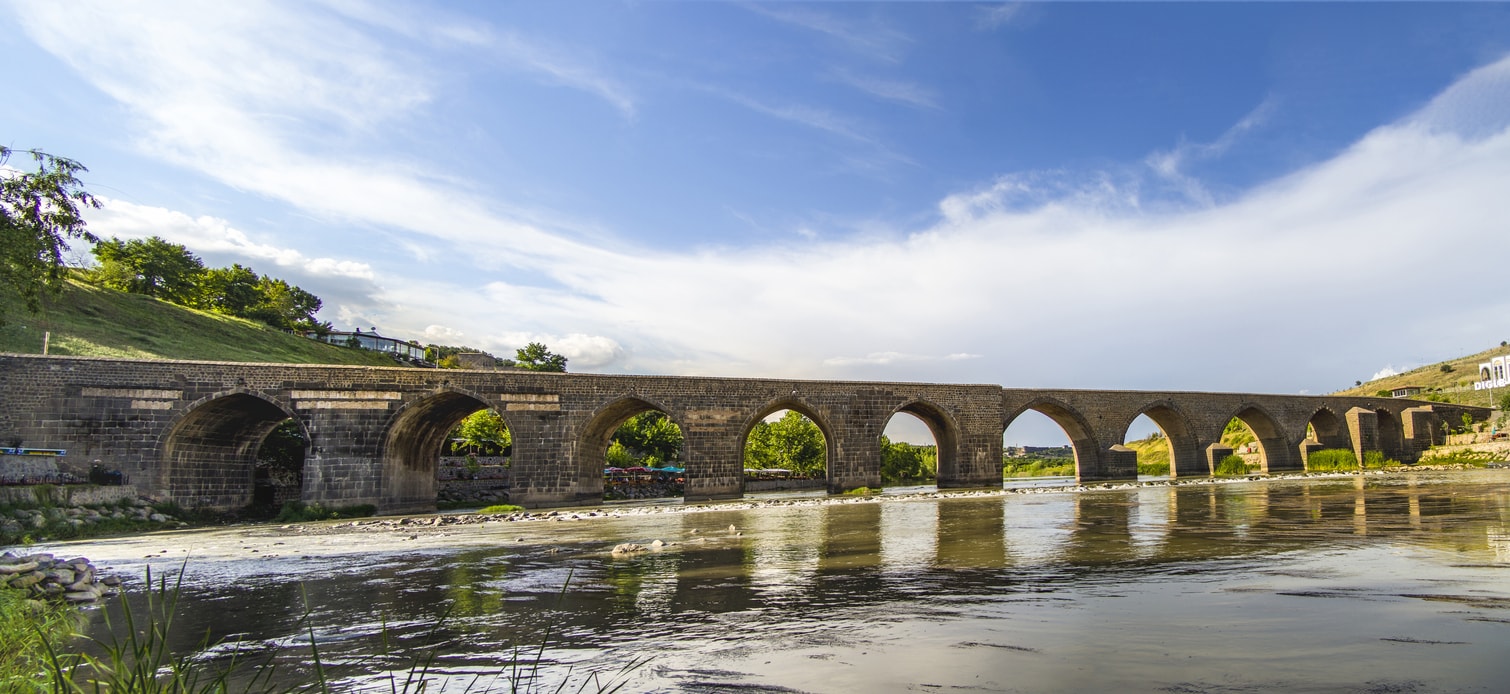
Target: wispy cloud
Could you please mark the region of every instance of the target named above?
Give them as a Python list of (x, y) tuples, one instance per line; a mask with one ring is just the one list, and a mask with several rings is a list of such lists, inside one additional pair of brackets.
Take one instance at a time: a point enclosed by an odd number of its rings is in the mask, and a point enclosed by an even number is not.
[(548, 45), (536, 40), (527, 39), (514, 32), (504, 32), (493, 38), (488, 44), (508, 63), (529, 70), (554, 83), (588, 92), (606, 101), (628, 118), (636, 115), (636, 104), (629, 88), (621, 81), (611, 78), (600, 68), (583, 61), (580, 56), (590, 53), (578, 47), (570, 49)]
[(1189, 199), (1202, 205), (1211, 205), (1214, 201), (1210, 193), (1200, 181), (1185, 171), (1186, 166), (1192, 162), (1214, 159), (1222, 156), (1247, 133), (1264, 124), (1276, 108), (1276, 102), (1272, 97), (1268, 97), (1215, 140), (1208, 143), (1182, 141), (1172, 149), (1151, 154), (1145, 161), (1149, 168), (1161, 178), (1174, 185)]
[(793, 5), (748, 4), (744, 6), (749, 10), (773, 20), (822, 34), (837, 40), (854, 52), (871, 58), (895, 63), (900, 61), (903, 53), (913, 41), (910, 36), (879, 21), (863, 23), (851, 22), (811, 8)]
[(935, 109), (939, 107), (933, 92), (918, 84), (901, 80), (893, 80), (861, 75), (847, 68), (836, 68), (828, 72), (829, 78), (878, 98), (921, 108)]
[(981, 7), (976, 24), (979, 29), (993, 29), (1010, 24), (1017, 20), (1026, 8), (1025, 3), (1016, 1), (993, 4)]

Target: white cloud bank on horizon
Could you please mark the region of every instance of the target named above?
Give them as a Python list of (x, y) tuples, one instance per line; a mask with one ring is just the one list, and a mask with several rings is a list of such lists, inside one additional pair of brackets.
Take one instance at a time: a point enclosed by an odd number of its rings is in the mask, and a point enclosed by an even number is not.
[[(1420, 270), (1460, 262), (1461, 249), (1502, 244), (1510, 191), (1510, 57), (1465, 75), (1413, 115), (1373, 131), (1338, 155), (1229, 199), (1178, 210), (1149, 211), (1140, 204), (1138, 185), (1095, 173), (1053, 177), (1071, 183), (1046, 187), (1034, 172), (1009, 172), (981, 189), (941, 199), (938, 221), (925, 228), (857, 238), (670, 252), (637, 247), (631, 239), (593, 243), (497, 211), (508, 204), (432, 173), (424, 161), (386, 162), (379, 127), (422, 114), (435, 89), (417, 58), (382, 49), (354, 27), (317, 12), (312, 18), (287, 10), (240, 15), (206, 30), (191, 12), (167, 21), (157, 14), (78, 25), (73, 9), (22, 4), (27, 33), (141, 118), (143, 151), (321, 218), (380, 227), (420, 247), (471, 263), (472, 273), (420, 273), (380, 263), (367, 269), (385, 285), (369, 307), (340, 314), (376, 322), (403, 338), (438, 328), (505, 355), (526, 336), (544, 336), (577, 367), (659, 373), (993, 382), (1019, 386), (1186, 388), (1283, 391), (1348, 386), (1359, 364), (1388, 362), (1391, 341), (1411, 340), (1411, 354), (1500, 340), (1503, 327), (1478, 316), (1510, 308), (1501, 291), (1452, 297), (1417, 289), (1407, 280)], [(229, 242), (209, 231), (189, 245), (229, 244), (226, 250), (254, 259), (264, 244)], [(498, 279), (508, 268), (539, 273), (529, 284)], [(338, 135), (330, 145), (289, 124)], [(305, 85), (299, 90), (268, 90), (268, 80)], [(967, 355), (972, 358), (909, 358), (905, 355)]]

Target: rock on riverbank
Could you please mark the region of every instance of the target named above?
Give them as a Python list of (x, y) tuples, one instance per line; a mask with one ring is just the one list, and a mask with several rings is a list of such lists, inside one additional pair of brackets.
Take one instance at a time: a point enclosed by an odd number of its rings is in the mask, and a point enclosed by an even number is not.
[(51, 598), (76, 603), (90, 603), (114, 592), (120, 581), (116, 577), (103, 575), (84, 557), (61, 560), (50, 554), (36, 554), (20, 556), (7, 552), (0, 556), (0, 586), (18, 590), (26, 590), (36, 599)]

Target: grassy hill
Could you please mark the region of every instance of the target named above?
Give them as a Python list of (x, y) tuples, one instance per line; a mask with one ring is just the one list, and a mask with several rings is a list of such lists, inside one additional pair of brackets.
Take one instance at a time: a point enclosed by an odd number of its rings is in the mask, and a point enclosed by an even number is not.
[[(1486, 406), (1490, 404), (1490, 393), (1474, 390), (1472, 384), (1479, 379), (1478, 365), (1498, 356), (1510, 355), (1510, 346), (1501, 345), (1478, 353), (1419, 367), (1403, 373), (1366, 382), (1359, 386), (1340, 391), (1335, 394), (1369, 396), (1407, 386), (1417, 386), (1425, 389), (1417, 398), (1453, 403)], [(1492, 395), (1497, 399), (1510, 389), (1496, 389)]]
[(49, 297), (41, 314), (33, 316), (19, 309), (7, 310), (5, 326), (0, 326), (0, 352), (41, 354), (44, 331), (50, 332), (49, 354), (154, 359), (183, 359), (280, 363), (305, 363), (395, 366), (395, 361), (386, 354), (332, 345), (292, 335), (252, 321), (190, 309), (142, 295), (121, 292), (69, 280), (60, 296)]

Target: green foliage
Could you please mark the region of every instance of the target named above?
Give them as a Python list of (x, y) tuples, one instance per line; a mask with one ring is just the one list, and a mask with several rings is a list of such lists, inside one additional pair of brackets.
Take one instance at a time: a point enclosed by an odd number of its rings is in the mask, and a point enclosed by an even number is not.
[(1463, 449), (1444, 454), (1421, 459), (1421, 464), (1438, 465), (1463, 465), (1477, 467), (1484, 467), (1491, 463), (1504, 462), (1503, 453), (1497, 454), (1492, 452), (1467, 449)]
[(40, 602), (31, 600), (27, 590), (0, 589), (0, 692), (44, 691), (48, 653), (60, 651), (75, 632), (78, 614), (75, 610), (54, 602)]
[(610, 443), (605, 455), (605, 462), (607, 466), (623, 468), (637, 465), (638, 461), (621, 442), (615, 440)]
[(1398, 460), (1390, 459), (1386, 459), (1384, 455), (1381, 451), (1365, 451), (1362, 466), (1365, 469), (1382, 469), (1388, 467), (1395, 467), (1401, 464)]
[(884, 434), (880, 437), (881, 457), (881, 475), (883, 484), (899, 484), (904, 482), (929, 480), (936, 476), (937, 460), (937, 448), (932, 445), (915, 445), (904, 442), (892, 442)]
[(822, 478), (826, 473), (826, 449), (824, 436), (818, 426), (811, 420), (796, 411), (789, 410), (782, 418), (774, 422), (759, 422), (750, 431), (746, 440), (744, 459), (746, 468), (787, 469), (798, 475)]
[(1454, 369), (1453, 365), (1449, 363), (1442, 363), (1439, 368), (1439, 373), (1452, 373)]
[(1510, 393), (1506, 393), (1501, 395), (1498, 401), (1498, 406), (1501, 412), (1510, 412)]
[(566, 372), (567, 358), (550, 352), (544, 343), (532, 342), (522, 348), (517, 349), (515, 362), (517, 366), (527, 370), (545, 372)]
[[(21, 150), (33, 158), (37, 166), (35, 172), (0, 173), (0, 292), (17, 295), (28, 311), (34, 314), (40, 311), (42, 298), (45, 293), (57, 294), (66, 276), (63, 255), (70, 239), (96, 240), (86, 229), (80, 208), (99, 207), (99, 202), (84, 190), (76, 175), (88, 170), (73, 160), (44, 153), (38, 150)], [(0, 145), (0, 166), (7, 165), (14, 150)], [(5, 324), (5, 314), (0, 310), (0, 326)], [(0, 307), (11, 304), (7, 297)]]
[(1235, 455), (1228, 455), (1223, 458), (1216, 464), (1214, 472), (1215, 476), (1243, 476), (1249, 473), (1248, 467), (1245, 461), (1241, 456)]
[(256, 468), (289, 472), (298, 472), (302, 470), (307, 443), (297, 422), (290, 418), (276, 426), (263, 440), (256, 453)]
[(144, 239), (133, 239), (125, 241), (115, 238), (98, 242), (92, 251), (99, 264), (91, 275), (100, 285), (113, 289), (150, 296), (181, 305), (193, 306), (199, 290), (200, 279), (205, 271), (202, 261), (183, 245), (171, 243), (157, 236)]
[(1171, 464), (1167, 461), (1161, 462), (1150, 462), (1146, 463), (1140, 460), (1137, 464), (1137, 474), (1145, 476), (1169, 476)]
[(1309, 454), (1306, 466), (1307, 471), (1316, 472), (1350, 471), (1359, 469), (1358, 461), (1353, 451), (1344, 449), (1325, 449)]
[(844, 491), (841, 495), (848, 496), (866, 496), (881, 493), (882, 490), (862, 486), (852, 489)]
[(633, 416), (620, 425), (612, 436), (613, 441), (621, 445), (625, 452), (633, 461), (628, 465), (616, 465), (622, 467), (641, 465), (650, 467), (679, 461), (684, 439), (681, 429), (662, 412), (651, 410)]
[(284, 523), (297, 522), (307, 522), (372, 516), (376, 511), (376, 507), (369, 504), (355, 505), (327, 508), (319, 504), (311, 504), (307, 505), (300, 501), (295, 500), (286, 502), (275, 519), (276, 522)]
[(1224, 445), (1237, 449), (1249, 443), (1256, 441), (1257, 437), (1252, 431), (1241, 419), (1233, 418), (1225, 426), (1220, 442)]
[[(49, 302), (46, 329), (51, 331), (50, 353), (62, 355), (98, 356), (140, 359), (199, 359), (225, 361), (375, 365), (394, 366), (394, 359), (386, 354), (361, 350), (352, 350), (289, 334), (248, 320), (175, 305), (147, 297), (68, 280), (58, 298)], [(43, 326), (31, 322), (0, 327), (0, 352), (41, 353)]]
[(482, 515), (486, 515), (509, 514), (523, 511), (524, 507), (516, 505), (506, 504), (499, 504), (486, 507), (479, 510), (475, 513)]
[(1023, 458), (1021, 459), (1010, 459), (1010, 462), (1004, 460), (1003, 477), (1069, 476), (1076, 476), (1076, 467), (1073, 459), (1056, 458)]
[(154, 236), (144, 239), (100, 241), (92, 250), (100, 264), (89, 275), (96, 283), (109, 288), (155, 297), (177, 304), (257, 321), (281, 330), (329, 331), (329, 324), (317, 321), (314, 316), (322, 306), (322, 301), (314, 295), (281, 279), (258, 275), (253, 269), (236, 264), (226, 268), (205, 268), (201, 260), (185, 247)]
[(512, 446), (512, 435), (500, 415), (492, 410), (485, 409), (473, 413), (461, 421), (449, 434), (450, 448), (452, 452), (466, 451), (475, 455), (495, 456), (504, 455)]

